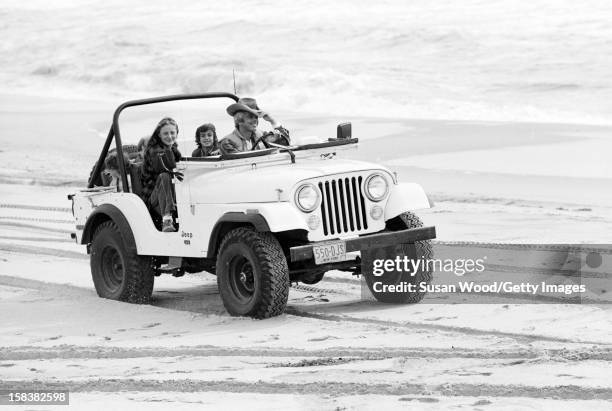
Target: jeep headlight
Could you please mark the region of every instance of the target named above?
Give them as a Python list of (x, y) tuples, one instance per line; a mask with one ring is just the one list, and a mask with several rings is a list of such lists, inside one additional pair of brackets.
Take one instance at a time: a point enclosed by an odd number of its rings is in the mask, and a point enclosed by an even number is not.
[(305, 212), (311, 212), (315, 210), (319, 202), (320, 197), (319, 192), (314, 185), (310, 184), (306, 184), (298, 188), (295, 197), (295, 201), (299, 209)]
[(372, 201), (378, 202), (382, 200), (387, 194), (389, 187), (386, 179), (380, 174), (372, 174), (366, 179), (365, 184), (365, 192), (367, 197)]

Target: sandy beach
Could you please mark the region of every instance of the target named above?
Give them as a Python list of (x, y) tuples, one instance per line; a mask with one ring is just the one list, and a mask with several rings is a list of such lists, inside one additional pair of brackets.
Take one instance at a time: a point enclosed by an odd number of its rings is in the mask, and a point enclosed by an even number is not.
[[(304, 410), (458, 409), (481, 410), (611, 410), (610, 364), (612, 360), (612, 162), (612, 86), (612, 3), (601, 0), (463, 1), (340, 0), (334, 1), (227, 0), (213, 4), (188, 0), (75, 1), (5, 0), (0, 3), (0, 131), (0, 408), (10, 405), (6, 391), (68, 390), (71, 410), (219, 409)], [(150, 304), (138, 305), (98, 298), (86, 248), (71, 239), (76, 224), (67, 195), (83, 189), (110, 129), (114, 110), (125, 101), (158, 96), (217, 91), (250, 97), (290, 131), (293, 144), (316, 143), (335, 137), (337, 124), (350, 121), (360, 147), (325, 154), (325, 162), (343, 157), (380, 164), (394, 173), (400, 183), (419, 183), (435, 207), (415, 211), (426, 226), (435, 226), (434, 259), (451, 262), (454, 269), (434, 268), (431, 288), (420, 303), (400, 305), (377, 303), (363, 277), (334, 269), (316, 284), (292, 283), (285, 313), (265, 320), (233, 317), (226, 311), (213, 274), (202, 272), (176, 278), (167, 273), (156, 277)], [(185, 156), (195, 148), (195, 128), (204, 123), (214, 123), (220, 138), (234, 130), (234, 119), (225, 112), (230, 99), (173, 103), (129, 109), (120, 114), (122, 144), (134, 144), (151, 133), (161, 117), (171, 116), (179, 123), (178, 147)], [(469, 260), (482, 262), (483, 272), (455, 269)], [(32, 404), (14, 409), (61, 410), (65, 405)]]
[[(372, 409), (416, 406), (421, 409), (492, 406), (498, 409), (608, 409), (612, 392), (607, 375), (611, 354), (609, 305), (539, 304), (450, 304), (428, 303), (406, 306), (387, 306), (363, 299), (360, 281), (335, 272), (317, 288), (292, 287), (287, 314), (265, 321), (231, 317), (224, 311), (213, 275), (202, 273), (176, 279), (166, 275), (156, 279), (152, 305), (140, 306), (99, 299), (94, 292), (86, 249), (70, 240), (71, 224), (66, 195), (82, 187), (103, 143), (112, 110), (111, 102), (57, 100), (13, 95), (0, 98), (0, 120), (4, 127), (0, 174), (0, 309), (3, 313), (0, 370), (2, 389), (70, 389), (70, 405), (86, 409), (132, 409), (224, 407), (232, 409), (248, 401), (256, 409)], [(379, 162), (397, 171), (400, 181), (421, 183), (437, 205), (421, 213), (426, 224), (437, 225), (439, 241), (459, 241), (535, 243), (608, 243), (612, 229), (612, 196), (604, 188), (611, 178), (606, 165), (595, 162), (609, 147), (610, 128), (600, 126), (495, 122), (412, 120), (354, 117), (327, 117), (288, 112), (280, 114), (295, 136), (333, 136), (337, 122), (352, 121), (354, 137), (360, 137), (360, 149), (349, 154), (354, 158)], [(179, 147), (192, 148), (191, 132), (179, 136)], [(526, 268), (518, 274), (530, 278), (535, 274)]]

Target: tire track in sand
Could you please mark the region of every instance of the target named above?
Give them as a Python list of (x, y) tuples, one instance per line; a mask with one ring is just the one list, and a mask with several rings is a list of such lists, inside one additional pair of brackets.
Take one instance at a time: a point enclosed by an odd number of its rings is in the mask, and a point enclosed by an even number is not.
[[(361, 318), (344, 315), (302, 311), (288, 306), (285, 312), (297, 316), (335, 322), (348, 322), (380, 326), (442, 331), (459, 333), (477, 336), (493, 336), (510, 338), (527, 343), (540, 341), (581, 344), (590, 344), (597, 345), (612, 346), (612, 343), (605, 343), (600, 341), (576, 340), (560, 337), (556, 337), (537, 334), (531, 334), (480, 329), (467, 327), (436, 324), (428, 324), (417, 322), (404, 321), (400, 322), (367, 318)], [(359, 302), (356, 301), (337, 305), (352, 305)]]
[(536, 387), (532, 386), (453, 383), (437, 384), (425, 384), (403, 383), (396, 384), (327, 382), (307, 383), (289, 383), (258, 381), (259, 382), (221, 381), (203, 381), (187, 379), (177, 380), (95, 379), (84, 381), (33, 381), (16, 380), (0, 382), (0, 390), (18, 390), (22, 391), (39, 390), (68, 390), (72, 392), (116, 392), (131, 391), (146, 392), (150, 391), (161, 392), (208, 392), (213, 391), (239, 393), (274, 394), (328, 395), (333, 396), (358, 395), (421, 395), (425, 394), (452, 397), (459, 396), (516, 397), (546, 399), (550, 398), (566, 400), (612, 400), (612, 388), (586, 387), (572, 385)]
[(375, 348), (343, 347), (309, 350), (290, 348), (237, 348), (213, 346), (195, 346), (170, 348), (164, 347), (144, 347), (138, 348), (120, 347), (63, 345), (54, 347), (25, 346), (0, 348), (0, 361), (42, 360), (55, 359), (121, 359), (153, 357), (157, 358), (180, 357), (217, 357), (221, 356), (288, 357), (339, 358), (349, 358), (359, 360), (377, 360), (393, 358), (437, 358), (496, 359), (516, 359), (523, 360), (544, 359), (554, 361), (581, 361), (585, 360), (612, 361), (612, 348), (552, 349), (518, 348), (494, 349), (438, 348), (419, 347), (415, 348), (387, 348), (383, 350)]
[[(530, 342), (541, 341), (578, 344), (612, 345), (612, 343), (606, 343), (599, 341), (580, 340), (542, 335), (500, 331), (439, 324), (428, 324), (417, 322), (404, 321), (400, 322), (368, 318), (361, 318), (337, 314), (332, 314), (309, 311), (288, 305), (284, 313), (296, 316), (334, 322), (347, 322), (389, 327), (393, 327), (451, 332), (477, 336), (494, 336), (515, 339), (522, 342)], [(77, 259), (89, 259), (88, 255), (66, 250), (62, 250), (54, 248), (40, 247), (27, 245), (19, 246), (2, 243), (0, 249), (13, 252), (49, 255)], [(336, 308), (365, 303), (361, 299), (325, 306)], [(327, 293), (329, 290), (311, 286), (300, 286), (295, 289), (302, 288), (311, 292)], [(14, 277), (0, 276), (0, 278), (6, 277), (4, 281), (9, 281), (9, 283), (0, 282), (12, 286), (16, 279)], [(181, 307), (181, 310), (199, 312), (195, 306), (191, 309), (187, 307)], [(39, 289), (42, 287), (30, 285), (25, 288), (35, 288)], [(49, 283), (41, 283), (48, 287)], [(172, 306), (166, 308), (172, 309)]]
[[(307, 311), (307, 308), (300, 309), (288, 304), (285, 314), (301, 317), (333, 322), (380, 326), (394, 328), (404, 328), (413, 330), (440, 331), (473, 336), (509, 338), (524, 343), (539, 341), (578, 344), (591, 344), (601, 346), (612, 346), (612, 343), (605, 343), (600, 341), (576, 340), (560, 337), (482, 329), (439, 324), (429, 324), (417, 322), (404, 321), (400, 322), (368, 318), (361, 318), (338, 314), (332, 314)], [(62, 284), (56, 284), (16, 277), (0, 275), (0, 284), (25, 288), (35, 289), (46, 292), (51, 292), (58, 296), (75, 294), (91, 295), (91, 290), (84, 288)], [(174, 309), (198, 313), (202, 313), (202, 307), (197, 298), (186, 300), (184, 298), (177, 302), (176, 307), (171, 304), (155, 305), (159, 308)], [(365, 303), (361, 299), (344, 303), (332, 304), (328, 307), (340, 309), (345, 306)]]

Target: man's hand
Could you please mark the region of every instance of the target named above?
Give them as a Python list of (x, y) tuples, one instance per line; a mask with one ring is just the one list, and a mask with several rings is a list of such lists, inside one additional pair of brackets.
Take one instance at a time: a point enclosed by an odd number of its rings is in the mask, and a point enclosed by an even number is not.
[(279, 123), (278, 123), (271, 117), (269, 113), (265, 112), (262, 112), (262, 118), (266, 121), (270, 123), (271, 123), (272, 127), (275, 128), (279, 126)]

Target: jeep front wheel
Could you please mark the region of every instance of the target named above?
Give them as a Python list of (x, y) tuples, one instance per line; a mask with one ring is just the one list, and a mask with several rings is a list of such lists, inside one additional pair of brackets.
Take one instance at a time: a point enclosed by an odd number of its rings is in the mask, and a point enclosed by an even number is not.
[(120, 230), (114, 222), (108, 221), (101, 224), (95, 231), (91, 245), (91, 251), (90, 262), (93, 281), (97, 292), (100, 297), (127, 302), (143, 304), (150, 301), (154, 283), (154, 275), (150, 257), (136, 255), (136, 248), (134, 244), (130, 244), (130, 239), (123, 236)]
[(282, 314), (287, 303), (289, 290), (289, 272), (286, 260), (278, 240), (269, 232), (258, 232), (249, 228), (241, 227), (230, 231), (224, 238), (220, 246), (216, 267), (218, 287), (225, 308), (232, 316), (248, 316), (256, 318), (266, 318)]
[[(432, 271), (426, 263), (433, 258), (433, 251), (431, 241), (427, 240), (408, 244), (402, 244), (373, 250), (369, 252), (362, 252), (362, 263), (365, 281), (371, 293), (378, 301), (388, 303), (416, 303), (422, 300), (426, 293), (421, 289), (422, 284), (428, 285), (432, 279)], [(406, 256), (413, 261), (418, 268), (414, 271), (386, 271), (379, 276), (375, 276), (373, 272), (374, 260), (394, 260), (398, 257), (402, 258)], [(386, 227), (387, 231), (394, 231), (422, 227), (423, 223), (414, 213), (406, 212), (388, 221)], [(413, 292), (400, 288), (401, 292), (396, 289), (402, 286), (406, 286), (410, 283), (414, 288)]]

